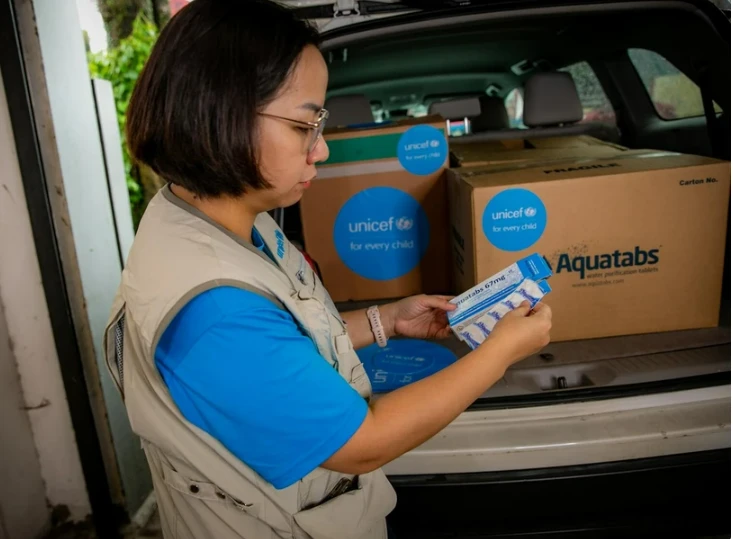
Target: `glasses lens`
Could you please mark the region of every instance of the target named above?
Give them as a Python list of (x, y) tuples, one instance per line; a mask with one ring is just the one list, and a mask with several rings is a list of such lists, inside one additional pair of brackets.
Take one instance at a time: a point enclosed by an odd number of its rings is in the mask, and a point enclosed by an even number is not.
[(315, 128), (311, 130), (311, 137), (309, 143), (308, 152), (310, 153), (314, 151), (316, 146), (317, 146), (319, 135), (318, 130), (319, 129)]
[(317, 121), (318, 123), (318, 127), (312, 130), (312, 138), (309, 149), (309, 153), (313, 151), (318, 143), (319, 138), (321, 137), (326, 125), (326, 121), (328, 117), (328, 112), (325, 110), (323, 110), (320, 115)]

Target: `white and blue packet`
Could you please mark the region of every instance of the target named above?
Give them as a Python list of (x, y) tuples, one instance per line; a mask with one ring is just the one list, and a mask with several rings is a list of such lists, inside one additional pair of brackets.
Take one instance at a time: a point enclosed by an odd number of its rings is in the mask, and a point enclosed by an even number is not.
[(546, 281), (553, 273), (545, 258), (536, 253), (520, 260), (451, 300), (451, 302), (457, 305), (457, 309), (448, 313), (449, 324), (455, 335), (472, 349), (477, 348), (490, 334), (496, 324), (504, 315), (518, 307), (522, 302), (528, 301), (533, 308), (552, 289)]

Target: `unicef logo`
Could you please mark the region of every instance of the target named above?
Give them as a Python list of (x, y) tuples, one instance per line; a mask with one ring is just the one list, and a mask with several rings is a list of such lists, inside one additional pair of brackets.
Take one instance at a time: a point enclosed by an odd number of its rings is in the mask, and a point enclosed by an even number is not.
[(396, 222), (396, 226), (398, 230), (403, 231), (407, 231), (413, 228), (414, 221), (407, 217), (400, 217)]
[(403, 386), (407, 383), (415, 382), (443, 369), (458, 360), (456, 354), (443, 345), (433, 342), (415, 339), (390, 340), (386, 348), (380, 348), (375, 344), (359, 349), (357, 353), (364, 366), (375, 393), (380, 393), (393, 390)]
[(412, 174), (419, 175), (427, 175), (435, 173), (445, 166), (448, 155), (448, 144), (444, 132), (432, 126), (423, 124), (412, 127), (403, 133), (397, 144), (397, 157), (403, 168)]
[(430, 228), (427, 216), (417, 200), (404, 191), (390, 187), (373, 187), (357, 193), (346, 202), (337, 215), (333, 231), (335, 247), (341, 261), (353, 272), (365, 278), (380, 281), (389, 280), (403, 276), (417, 267), (424, 255), (429, 243)]
[(489, 202), (484, 210), (482, 220), (483, 230), (486, 237), (492, 245), (501, 250), (514, 252), (523, 250), (531, 247), (543, 236), (547, 223), (547, 210), (541, 199), (534, 193), (526, 189), (516, 188), (505, 190), (494, 196)]

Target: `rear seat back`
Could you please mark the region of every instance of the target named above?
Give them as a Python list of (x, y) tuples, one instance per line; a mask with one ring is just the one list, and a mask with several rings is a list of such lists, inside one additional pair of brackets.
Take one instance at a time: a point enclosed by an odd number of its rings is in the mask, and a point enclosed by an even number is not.
[(504, 100), (500, 98), (486, 95), (479, 98), (480, 110), (480, 115), (472, 120), (471, 129), (473, 133), (510, 129), (510, 124)]
[(570, 74), (562, 72), (548, 72), (534, 75), (527, 80), (524, 89), (524, 104), (523, 123), (529, 128), (539, 128), (571, 125), (581, 121), (583, 117), (583, 108), (574, 82)]
[(583, 118), (583, 109), (577, 89), (571, 75), (564, 72), (544, 72), (533, 75), (526, 83), (524, 90), (524, 109), (523, 122), (529, 128), (530, 136), (535, 138), (544, 136), (548, 137), (578, 135), (589, 135), (604, 140), (615, 142), (619, 139), (618, 129), (614, 126), (600, 122), (579, 123)]
[(442, 101), (432, 102), (427, 113), (432, 114), (438, 114), (447, 120), (462, 120), (465, 118), (473, 118), (481, 115), (481, 106), (478, 98), (461, 98)]
[(374, 117), (369, 100), (365, 95), (359, 94), (351, 94), (347, 95), (335, 96), (327, 98), (324, 106), (329, 112), (329, 116), (328, 123), (329, 127), (346, 126), (358, 124), (370, 123), (374, 122)]
[(527, 130), (513, 129), (511, 128), (506, 108), (503, 99), (496, 97), (484, 95), (478, 98), (473, 98), (479, 109), (478, 113), (467, 117), (471, 118), (471, 127), (470, 134), (464, 135), (457, 139), (457, 142), (466, 142), (494, 140), (502, 140), (523, 138)]
[(562, 72), (545, 72), (536, 74), (529, 78), (524, 87), (524, 111), (523, 120), (528, 129), (496, 129), (484, 130), (480, 124), (473, 134), (461, 139), (466, 142), (477, 141), (504, 140), (587, 135), (611, 142), (617, 142), (620, 137), (616, 126), (599, 122), (580, 123), (583, 118), (583, 108), (574, 82), (570, 74)]
[(460, 98), (434, 102), (428, 107), (428, 115), (436, 114), (442, 116), (446, 122), (446, 130), (449, 134), (451, 121), (463, 120), (467, 131), (469, 126), (467, 121), (479, 116), (481, 113), (481, 109), (478, 97)]

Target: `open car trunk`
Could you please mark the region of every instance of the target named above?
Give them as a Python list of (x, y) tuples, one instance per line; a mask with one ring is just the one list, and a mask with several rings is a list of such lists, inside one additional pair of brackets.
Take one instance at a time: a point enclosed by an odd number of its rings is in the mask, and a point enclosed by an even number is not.
[[(383, 467), (398, 493), (398, 506), (388, 519), (400, 537), (427, 539), (466, 537), (632, 537), (729, 535), (730, 498), (718, 492), (730, 489), (730, 223), (729, 218), (718, 327), (551, 343), (542, 353), (516, 364), (466, 411), (433, 438)], [(705, 0), (672, 1), (486, 0), (389, 0), (376, 2), (293, 0), (308, 18), (317, 17), (329, 71), (328, 96), (367, 95), (376, 121), (425, 114), (431, 102), (486, 94), (504, 99), (508, 113), (514, 92), (536, 71), (572, 70), (580, 64), (594, 73), (608, 103), (595, 109), (594, 120), (609, 121), (620, 137), (608, 141), (630, 148), (670, 151), (730, 160), (730, 3)], [(675, 115), (652, 100), (648, 81), (634, 63), (632, 50), (652, 51), (698, 90), (698, 112)], [(298, 206), (280, 215), (289, 238), (303, 240)], [(459, 357), (470, 351), (466, 345), (454, 338), (441, 342)], [(344, 312), (394, 299), (339, 303)], [(594, 100), (599, 94), (579, 86), (578, 91)], [(512, 129), (520, 127), (521, 114), (514, 115)], [(590, 82), (583, 76), (576, 87)], [(661, 68), (656, 60), (647, 68)]]
[[(490, 89), (502, 98), (535, 70), (554, 70), (583, 60), (593, 66), (612, 102), (622, 144), (630, 148), (652, 148), (730, 159), (729, 119), (730, 81), (730, 26), (723, 13), (707, 2), (649, 2), (472, 2), (461, 8), (442, 8), (440, 2), (428, 3), (430, 8), (341, 27), (324, 35), (323, 49), (330, 71), (329, 95), (365, 93), (376, 103), (404, 101), (400, 113), (433, 94), (460, 96)], [(552, 343), (545, 351), (513, 366), (503, 379), (476, 401), (472, 408), (512, 407), (595, 399), (730, 384), (730, 238), (728, 234), (720, 320), (717, 328)], [(628, 100), (638, 89), (627, 51), (632, 48), (647, 48), (664, 56), (722, 106), (717, 115), (669, 122), (654, 114), (646, 95), (637, 93), (631, 107)], [(296, 209), (286, 212), (285, 225), (287, 234), (297, 239), (300, 233)], [(460, 357), (470, 349), (455, 338), (443, 342)], [(342, 310), (364, 307), (379, 301), (339, 304)], [(630, 83), (631, 88), (615, 88), (612, 80)]]

